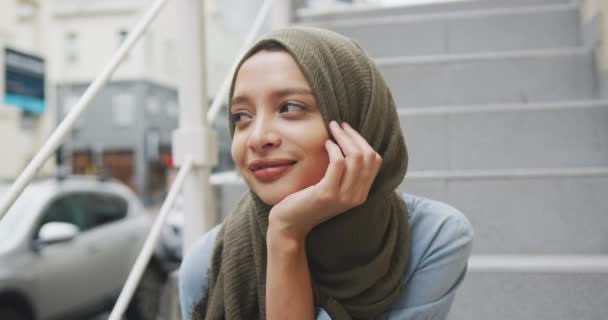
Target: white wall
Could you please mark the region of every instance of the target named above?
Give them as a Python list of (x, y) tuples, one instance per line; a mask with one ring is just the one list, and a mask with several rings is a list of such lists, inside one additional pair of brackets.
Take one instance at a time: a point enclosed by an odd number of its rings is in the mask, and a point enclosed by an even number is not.
[[(53, 83), (80, 82), (90, 82), (100, 73), (118, 47), (120, 42), (119, 31), (124, 30), (130, 30), (134, 22), (133, 10), (126, 10), (104, 14), (89, 14), (85, 13), (73, 14), (51, 7), (48, 37), (49, 74)], [(116, 73), (113, 79), (131, 79), (140, 77), (144, 67), (142, 43), (139, 43)], [(75, 61), (69, 62), (67, 56), (70, 51), (75, 56)], [(69, 40), (69, 34), (75, 35), (73, 40)]]
[(6, 40), (8, 38), (12, 37), (12, 33), (15, 26), (16, 18), (15, 20), (16, 14), (16, 0), (3, 0), (0, 5), (0, 39)]
[[(130, 32), (152, 2), (151, 0), (112, 1), (100, 0), (87, 0), (88, 5), (83, 9), (80, 0), (52, 0), (49, 40), (51, 44), (48, 51), (51, 64), (51, 75), (54, 83), (90, 82), (98, 75), (116, 51), (120, 43), (120, 31)], [(176, 59), (175, 30), (176, 18), (174, 1), (169, 1), (163, 10), (151, 25), (149, 29), (137, 43), (115, 73), (112, 80), (148, 80), (171, 87), (176, 87)], [(66, 57), (69, 51), (67, 35), (71, 33), (76, 35), (74, 50), (78, 58), (78, 63), (69, 63)]]
[[(12, 179), (16, 177), (27, 163), (34, 155), (47, 135), (52, 118), (52, 112), (49, 110), (34, 120), (31, 129), (23, 129), (21, 125), (21, 112), (17, 107), (4, 105), (4, 85), (4, 48), (9, 47), (35, 54), (40, 55), (38, 39), (36, 28), (20, 28), (20, 23), (18, 19), (19, 13), (16, 0), (3, 0), (0, 6), (0, 56), (0, 148), (2, 155), (2, 161), (0, 167), (0, 179)], [(52, 158), (41, 170), (41, 174), (48, 174), (54, 171), (54, 162)]]

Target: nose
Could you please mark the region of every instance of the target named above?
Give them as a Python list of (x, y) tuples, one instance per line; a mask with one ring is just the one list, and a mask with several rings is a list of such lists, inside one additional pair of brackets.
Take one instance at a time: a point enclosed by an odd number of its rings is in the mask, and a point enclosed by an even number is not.
[(262, 116), (258, 116), (254, 122), (251, 134), (248, 140), (248, 147), (257, 152), (264, 152), (273, 149), (281, 145), (281, 139), (279, 134), (273, 126), (273, 121), (267, 117)]

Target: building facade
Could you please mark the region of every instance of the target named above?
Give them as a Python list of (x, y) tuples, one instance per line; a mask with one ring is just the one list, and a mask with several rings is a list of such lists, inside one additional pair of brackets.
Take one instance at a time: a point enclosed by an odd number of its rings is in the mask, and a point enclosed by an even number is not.
[[(58, 158), (75, 173), (94, 173), (101, 169), (129, 185), (145, 200), (155, 202), (162, 197), (166, 189), (165, 182), (171, 162), (171, 134), (178, 124), (179, 103), (177, 91), (179, 70), (175, 34), (178, 21), (174, 2), (169, 2), (125, 59), (109, 83), (82, 116), (61, 149)], [(86, 2), (74, 0), (49, 0), (46, 10), (48, 15), (47, 34), (50, 80), (53, 85), (57, 119), (62, 119), (75, 104), (86, 88), (99, 73), (152, 1), (146, 0), (111, 1), (90, 0)], [(207, 85), (210, 96), (214, 95), (237, 55), (242, 41), (261, 2), (257, 0), (244, 4), (237, 1), (208, 1), (206, 18), (207, 38)], [(226, 109), (215, 124), (220, 138), (220, 164), (215, 170), (232, 168)]]
[[(163, 196), (167, 172), (170, 166), (171, 133), (177, 126), (178, 99), (175, 80), (177, 72), (176, 65), (173, 17), (170, 7), (161, 13), (150, 29), (128, 54), (112, 78), (82, 115), (58, 152), (60, 164), (77, 174), (95, 174), (101, 171), (118, 179), (133, 189), (147, 202)], [(52, 0), (49, 5), (48, 44), (49, 68), (55, 94), (56, 114), (57, 119), (63, 119), (123, 42), (148, 1), (90, 1)]]
[[(14, 180), (21, 171), (33, 157), (53, 128), (54, 116), (52, 105), (48, 104), (48, 74), (44, 45), (39, 36), (39, 18), (37, 14), (37, 1), (26, 1), (9, 0), (3, 1), (0, 13), (0, 145), (3, 155), (0, 170), (0, 180)], [(45, 175), (54, 173), (54, 159), (50, 159), (39, 173)], [(37, 99), (32, 98), (35, 94)]]

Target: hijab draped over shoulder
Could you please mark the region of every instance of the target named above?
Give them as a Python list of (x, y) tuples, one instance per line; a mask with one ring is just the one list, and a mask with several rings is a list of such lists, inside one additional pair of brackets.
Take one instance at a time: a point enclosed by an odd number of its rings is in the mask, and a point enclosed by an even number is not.
[[(410, 240), (406, 207), (395, 191), (406, 174), (408, 157), (393, 98), (378, 69), (366, 54), (354, 41), (328, 30), (303, 27), (293, 27), (272, 32), (259, 40), (242, 58), (235, 72), (230, 93), (232, 99), (235, 77), (242, 63), (268, 42), (278, 43), (292, 56), (304, 74), (314, 93), (327, 128), (330, 121), (347, 122), (361, 134), (382, 158), (383, 162), (365, 203), (349, 210), (317, 226), (307, 237), (306, 244), (313, 288), (315, 306), (323, 308), (334, 319), (378, 319), (400, 296), (410, 253)], [(193, 319), (265, 319), (266, 237), (270, 207), (250, 190), (239, 202), (234, 212), (224, 221), (216, 239), (209, 274), (209, 286), (201, 301), (193, 308)], [(230, 122), (230, 130), (234, 133), (234, 123)]]

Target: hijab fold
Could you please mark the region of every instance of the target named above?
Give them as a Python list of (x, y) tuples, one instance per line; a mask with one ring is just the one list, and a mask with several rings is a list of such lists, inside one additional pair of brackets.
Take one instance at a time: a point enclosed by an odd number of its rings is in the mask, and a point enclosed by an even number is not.
[[(235, 76), (243, 62), (269, 42), (279, 43), (292, 56), (304, 74), (314, 93), (327, 128), (330, 121), (347, 122), (362, 135), (383, 159), (382, 165), (365, 202), (319, 225), (311, 231), (306, 240), (307, 255), (310, 267), (315, 306), (323, 308), (334, 319), (378, 319), (399, 298), (410, 254), (410, 240), (406, 206), (395, 191), (406, 174), (408, 158), (393, 98), (377, 67), (359, 46), (351, 40), (331, 31), (306, 27), (292, 27), (273, 32), (260, 39), (242, 58), (235, 73), (230, 94), (232, 98)], [(216, 240), (209, 273), (208, 289), (193, 311), (193, 319), (265, 319), (266, 237), (270, 208), (254, 192), (250, 191), (241, 198), (234, 211), (224, 222)], [(234, 123), (230, 122), (230, 131), (234, 132)]]

